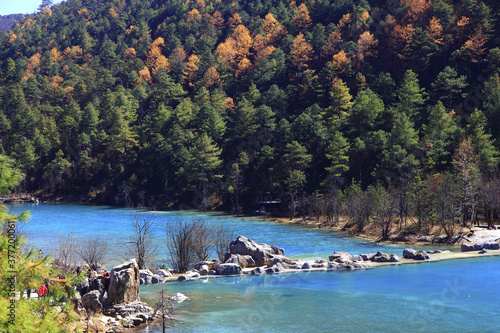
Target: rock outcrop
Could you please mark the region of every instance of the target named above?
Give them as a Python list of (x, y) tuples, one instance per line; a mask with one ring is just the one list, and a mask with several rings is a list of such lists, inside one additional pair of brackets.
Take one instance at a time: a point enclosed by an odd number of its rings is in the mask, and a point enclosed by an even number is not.
[[(260, 266), (266, 265), (276, 256), (284, 256), (284, 249), (278, 247), (274, 245), (270, 245), (256, 242), (243, 236), (239, 236), (236, 240), (232, 241), (229, 246), (229, 251), (225, 255), (225, 262), (230, 259), (233, 255), (250, 256), (253, 260), (255, 262), (254, 266)], [(253, 267), (253, 266), (247, 265), (247, 267)]]
[(110, 308), (105, 310), (105, 314), (112, 317), (116, 318), (120, 320), (124, 323), (123, 327), (130, 328), (135, 327), (141, 324), (154, 319), (155, 315), (152, 308), (145, 303), (137, 301), (132, 303), (116, 305)]
[(133, 259), (113, 268), (110, 273), (110, 284), (108, 292), (109, 298), (109, 302), (113, 305), (123, 303), (129, 303), (138, 301), (140, 282), (140, 271), (135, 259)]

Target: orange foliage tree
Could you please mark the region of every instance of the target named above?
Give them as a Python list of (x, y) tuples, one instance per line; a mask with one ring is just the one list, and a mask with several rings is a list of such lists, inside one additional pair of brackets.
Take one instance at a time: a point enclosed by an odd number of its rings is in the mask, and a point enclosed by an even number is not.
[(336, 30), (332, 32), (331, 32), (321, 50), (321, 56), (324, 58), (330, 58), (330, 57), (338, 52), (343, 42), (340, 31)]
[(209, 67), (205, 73), (201, 82), (208, 89), (214, 87), (220, 86), (221, 82), (220, 77), (220, 75), (214, 67), (212, 66), (213, 67)]
[(299, 5), (297, 12), (293, 19), (293, 22), (296, 28), (300, 31), (305, 31), (309, 30), (312, 25), (312, 21), (309, 15), (309, 11), (305, 3), (303, 3)]
[(303, 72), (309, 68), (308, 62), (311, 61), (314, 56), (313, 48), (305, 39), (303, 34), (299, 33), (294, 40), (292, 46), (290, 53), (290, 67), (293, 73), (298, 72)]
[(432, 17), (429, 23), (428, 29), (427, 30), (427, 36), (437, 44), (443, 44), (443, 28), (440, 23), (440, 20), (435, 17)]
[(184, 77), (184, 79), (188, 82), (189, 86), (193, 86), (194, 84), (194, 78), (196, 74), (196, 73), (199, 69), (198, 65), (200, 62), (200, 60), (198, 56), (194, 54), (191, 54), (185, 64)]

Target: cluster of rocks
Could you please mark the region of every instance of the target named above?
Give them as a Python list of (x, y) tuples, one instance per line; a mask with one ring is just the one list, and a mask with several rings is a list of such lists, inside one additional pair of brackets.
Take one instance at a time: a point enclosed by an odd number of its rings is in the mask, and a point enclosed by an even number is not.
[(403, 251), (403, 256), (405, 259), (422, 260), (429, 260), (431, 254), (447, 253), (451, 253), (450, 252), (449, 250), (443, 250), (445, 251), (440, 250), (430, 251), (419, 251), (409, 248), (408, 248)]
[(152, 273), (151, 271), (147, 269), (139, 270), (140, 274), (140, 284), (154, 284), (163, 283), (168, 279), (166, 278), (172, 277), (172, 273), (166, 270), (162, 269), (157, 270), (156, 273)]
[[(101, 322), (109, 328), (107, 332), (121, 332), (119, 327), (132, 328), (155, 318), (153, 309), (139, 300), (139, 290), (141, 273), (135, 259), (133, 259), (113, 268), (110, 273), (110, 285), (107, 293), (102, 294), (97, 290), (87, 293), (80, 299), (76, 300), (77, 304), (76, 307), (79, 312), (91, 311), (94, 313), (103, 313), (105, 316), (101, 318)], [(151, 281), (154, 275), (155, 274), (151, 274)]]
[(286, 257), (283, 249), (276, 246), (256, 242), (243, 236), (239, 236), (237, 239), (231, 242), (228, 251), (225, 256), (225, 261), (221, 262), (217, 260), (209, 261), (203, 261), (196, 264), (193, 271), (188, 272), (178, 278), (181, 281), (194, 280), (207, 275), (214, 275), (263, 274), (278, 273), (284, 270), (309, 270), (314, 269), (337, 270), (343, 270), (362, 269), (371, 267), (365, 261), (378, 262), (399, 262), (398, 256), (394, 254), (390, 255), (380, 252), (369, 254), (352, 255), (347, 252), (336, 252), (329, 257), (329, 261), (323, 259), (319, 259), (310, 261), (292, 260)]
[(476, 244), (470, 245), (472, 244), (462, 244), (461, 247), (461, 252), (480, 251), (479, 253), (485, 253), (489, 252), (486, 250), (499, 250), (500, 248), (500, 243), (496, 242), (487, 242), (489, 243)]
[(114, 325), (117, 321), (121, 322), (123, 327), (128, 328), (135, 327), (152, 320), (156, 318), (155, 314), (152, 308), (143, 302), (137, 301), (135, 302), (118, 305), (105, 309), (104, 314), (109, 317), (108, 324)]

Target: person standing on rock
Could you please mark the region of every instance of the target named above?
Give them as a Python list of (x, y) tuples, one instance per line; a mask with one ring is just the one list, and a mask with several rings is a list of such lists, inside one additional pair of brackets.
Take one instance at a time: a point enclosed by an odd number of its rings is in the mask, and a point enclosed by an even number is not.
[(85, 277), (85, 278), (82, 284), (81, 291), (81, 296), (83, 297), (88, 291), (89, 286), (89, 282), (88, 277)]
[(110, 282), (110, 276), (108, 272), (106, 272), (103, 283), (103, 286), (104, 292), (108, 293)]

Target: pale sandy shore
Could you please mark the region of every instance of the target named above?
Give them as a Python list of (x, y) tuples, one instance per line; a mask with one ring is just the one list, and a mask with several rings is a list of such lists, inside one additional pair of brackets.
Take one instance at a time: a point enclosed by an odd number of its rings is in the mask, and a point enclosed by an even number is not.
[(474, 244), (478, 244), (490, 242), (494, 242), (498, 240), (500, 240), (500, 230), (490, 230), (477, 228), (473, 228), (473, 235), (467, 238), (471, 241), (470, 242)]

